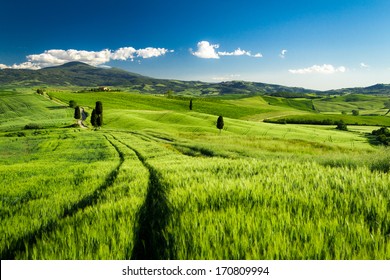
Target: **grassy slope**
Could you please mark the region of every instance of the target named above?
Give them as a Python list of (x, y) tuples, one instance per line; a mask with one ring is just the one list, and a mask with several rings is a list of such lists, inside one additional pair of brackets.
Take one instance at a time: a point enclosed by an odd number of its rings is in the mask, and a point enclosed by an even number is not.
[[(292, 259), (312, 259), (390, 258), (390, 250), (388, 232), (390, 221), (386, 205), (390, 198), (388, 173), (376, 172), (388, 170), (389, 150), (372, 147), (365, 136), (371, 127), (356, 127), (353, 132), (336, 131), (333, 126), (287, 125), (275, 125), (256, 121), (268, 116), (279, 116), (283, 114), (308, 114), (311, 105), (306, 100), (252, 97), (233, 100), (216, 98), (211, 100), (195, 99), (193, 112), (188, 110), (188, 100), (126, 93), (99, 93), (75, 94), (65, 91), (49, 93), (65, 104), (74, 99), (81, 106), (92, 108), (97, 100), (103, 101), (105, 126), (99, 131), (54, 128), (37, 131), (25, 131), (26, 137), (19, 137), (4, 131), (21, 129), (27, 120), (45, 124), (48, 118), (52, 118), (50, 125), (57, 127), (72, 123), (73, 110), (67, 109), (48, 111), (47, 107), (59, 105), (40, 96), (2, 93), (7, 103), (20, 104), (24, 107), (38, 106), (33, 110), (40, 113), (30, 116), (31, 111), (9, 106), (3, 108), (4, 119), (15, 121), (15, 126), (0, 125), (0, 171), (2, 199), (0, 209), (2, 241), (1, 257), (29, 259), (117, 259), (140, 258), (221, 259), (251, 258)], [(225, 116), (225, 128), (220, 135), (214, 125), (219, 114)], [(55, 174), (59, 167), (62, 175)], [(63, 113), (68, 114), (65, 122)]]
[[(389, 109), (385, 109), (384, 103), (389, 99), (386, 97), (371, 96), (358, 94), (352, 94), (350, 95), (330, 97), (314, 100), (313, 99), (312, 108), (316, 110), (304, 115), (293, 114), (274, 117), (273, 116), (269, 117), (270, 121), (272, 122), (303, 123), (312, 121), (317, 123), (325, 120), (329, 120), (336, 122), (342, 119), (346, 124), (357, 125), (365, 125), (388, 126), (390, 125), (390, 115), (384, 116)], [(352, 110), (359, 110), (359, 116), (352, 116)], [(302, 110), (306, 109), (302, 107), (297, 107)], [(283, 102), (287, 102), (284, 99)], [(342, 114), (343, 111), (346, 114)]]
[(384, 109), (384, 102), (390, 99), (386, 97), (378, 97), (363, 95), (354, 94), (350, 95), (341, 96), (326, 98), (319, 100), (315, 100), (314, 103), (317, 110), (324, 113), (333, 113), (340, 114), (343, 110), (350, 114), (352, 110), (359, 110), (361, 114), (373, 114), (384, 115), (388, 110)]
[(31, 92), (33, 91), (23, 93), (8, 91), (0, 91), (0, 97), (1, 101), (0, 106), (0, 130), (19, 130), (29, 123), (38, 123), (44, 127), (50, 127), (69, 124), (69, 120), (74, 112), (62, 104), (55, 103), (44, 97)]

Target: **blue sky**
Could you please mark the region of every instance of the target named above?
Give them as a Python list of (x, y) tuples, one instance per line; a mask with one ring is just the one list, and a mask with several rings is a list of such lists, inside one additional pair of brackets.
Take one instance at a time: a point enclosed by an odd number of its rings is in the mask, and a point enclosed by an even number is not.
[(154, 77), (215, 82), (227, 80), (242, 80), (263, 82), (325, 90), (345, 87), (366, 86), (378, 83), (390, 83), (390, 1), (382, 0), (337, 0), (257, 1), (251, 0), (199, 1), (165, 1), (151, 0), (135, 1), (113, 0), (108, 1), (70, 0), (61, 2), (38, 0), (34, 1), (20, 0), (2, 0), (0, 6), (0, 68), (20, 68), (37, 69), (77, 60), (97, 66), (118, 67), (130, 71)]

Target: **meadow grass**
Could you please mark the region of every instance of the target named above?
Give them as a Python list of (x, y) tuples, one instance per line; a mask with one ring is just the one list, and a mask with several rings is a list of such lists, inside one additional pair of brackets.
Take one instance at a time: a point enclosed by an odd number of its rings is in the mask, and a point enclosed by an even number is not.
[[(233, 158), (215, 156), (189, 155), (172, 151), (166, 143), (155, 143), (141, 139), (132, 135), (119, 135), (123, 142), (128, 143), (141, 154), (158, 175), (159, 183), (156, 187), (165, 189), (164, 196), (158, 199), (166, 199), (170, 209), (168, 221), (161, 230), (161, 235), (165, 236), (170, 245), (163, 254), (164, 258), (183, 259), (355, 259), (385, 259), (390, 258), (388, 201), (390, 197), (389, 187), (390, 177), (386, 174), (370, 168), (371, 162), (360, 165), (324, 164), (314, 155), (294, 159), (288, 156), (263, 159)], [(388, 152), (384, 162), (390, 159)]]
[[(98, 130), (65, 127), (74, 122), (72, 109), (50, 110), (50, 106), (63, 106), (35, 94), (3, 92), (2, 121), (0, 125), (0, 234), (1, 259), (390, 259), (390, 152), (388, 148), (371, 146), (368, 134), (372, 127), (355, 126), (349, 131), (338, 131), (332, 126), (259, 123), (263, 117), (296, 114), (309, 115), (313, 105), (311, 100), (256, 97), (195, 99), (193, 112), (188, 109), (188, 99), (127, 93), (73, 93), (64, 90), (48, 92), (51, 97), (66, 105), (72, 99), (89, 110), (102, 100), (104, 108), (104, 126)], [(35, 121), (45, 125), (43, 130), (22, 130), (25, 121)], [(221, 134), (215, 127), (218, 114), (224, 114), (225, 126)], [(336, 102), (368, 102), (361, 99), (357, 101), (340, 100)]]
[(137, 214), (145, 199), (149, 177), (147, 169), (141, 163), (133, 151), (108, 136), (107, 138), (119, 153), (121, 160), (106, 189), (101, 190), (93, 203), (59, 221), (54, 229), (43, 236), (36, 243), (27, 245), (24, 251), (16, 256), (17, 258), (26, 259), (126, 259), (131, 258), (135, 240), (134, 229), (137, 219)]
[(316, 109), (320, 112), (327, 112), (340, 113), (344, 111), (351, 115), (352, 110), (359, 110), (363, 114), (373, 114), (384, 115), (388, 110), (384, 109), (384, 102), (389, 99), (385, 97), (376, 96), (372, 96), (357, 94), (351, 94), (342, 96), (325, 98), (312, 101)]
[[(74, 135), (65, 139), (60, 139), (64, 136), (60, 134), (55, 134), (48, 136), (37, 136), (18, 138), (2, 138), (1, 147), (20, 147), (17, 156), (8, 153), (7, 149), (1, 149), (0, 171), (1, 185), (0, 191), (1, 195), (1, 225), (0, 229), (1, 235), (0, 245), (2, 258), (14, 258), (17, 252), (56, 225), (57, 221), (82, 207), (81, 202), (88, 199), (92, 194), (105, 184), (108, 174), (116, 166), (115, 150), (104, 142), (96, 143), (95, 138), (99, 139), (99, 135), (86, 134)], [(53, 147), (53, 139), (56, 143)]]
[(0, 131), (22, 130), (27, 125), (33, 123), (45, 128), (62, 126), (68, 124), (73, 115), (73, 111), (62, 104), (54, 103), (49, 99), (37, 94), (30, 92), (25, 92), (23, 93), (11, 91), (0, 91), (0, 97), (1, 101), (0, 106)]

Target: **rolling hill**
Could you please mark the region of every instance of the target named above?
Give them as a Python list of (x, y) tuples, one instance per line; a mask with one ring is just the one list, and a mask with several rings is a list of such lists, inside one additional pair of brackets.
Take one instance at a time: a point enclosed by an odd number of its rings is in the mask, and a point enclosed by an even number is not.
[(283, 93), (289, 95), (306, 95), (314, 93), (319, 94), (342, 94), (353, 93), (390, 95), (390, 84), (379, 84), (364, 88), (348, 88), (323, 92), (299, 87), (290, 87), (279, 85), (255, 82), (243, 81), (229, 81), (218, 83), (210, 83), (198, 81), (186, 81), (163, 79), (158, 79), (141, 75), (116, 68), (104, 68), (96, 67), (80, 62), (70, 62), (63, 65), (53, 67), (49, 67), (38, 70), (14, 69), (6, 69), (0, 70), (0, 87), (82, 87), (87, 88), (103, 86), (125, 88), (141, 92), (154, 93), (164, 93), (171, 91), (180, 94), (201, 96), (206, 95), (244, 94), (249, 95), (261, 94), (272, 95)]
[(305, 94), (314, 92), (316, 91), (306, 89), (261, 83), (238, 81), (233, 81), (218, 83), (209, 83), (197, 81), (185, 81), (162, 79), (157, 79), (141, 75), (116, 68), (104, 68), (94, 67), (84, 63), (78, 62), (71, 62), (60, 66), (44, 68), (39, 70), (11, 69), (6, 69), (0, 70), (0, 86), (7, 86), (29, 87), (56, 86), (95, 87), (99, 86), (120, 87), (129, 88), (141, 92), (164, 93), (171, 91), (179, 93), (198, 95), (212, 95), (237, 93), (244, 94), (255, 94), (264, 93), (268, 94), (280, 92)]

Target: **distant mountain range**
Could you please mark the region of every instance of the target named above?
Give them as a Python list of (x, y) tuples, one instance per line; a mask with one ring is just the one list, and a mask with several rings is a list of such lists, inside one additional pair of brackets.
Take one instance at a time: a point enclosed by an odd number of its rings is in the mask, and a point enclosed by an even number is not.
[(295, 94), (304, 95), (313, 93), (322, 94), (349, 93), (380, 94), (390, 95), (390, 84), (380, 84), (364, 88), (350, 88), (323, 92), (319, 91), (296, 87), (289, 87), (278, 85), (254, 82), (238, 81), (230, 81), (218, 83), (209, 83), (197, 81), (184, 81), (164, 79), (157, 79), (141, 75), (116, 68), (106, 68), (94, 67), (84, 63), (78, 62), (70, 62), (63, 65), (54, 67), (49, 67), (38, 70), (14, 69), (6, 69), (0, 70), (0, 87), (62, 87), (66, 86), (90, 88), (103, 86), (115, 88), (126, 88), (136, 90), (141, 92), (160, 93), (165, 93), (169, 91), (186, 94), (205, 95), (244, 94), (262, 94), (275, 95), (281, 93), (294, 96)]

